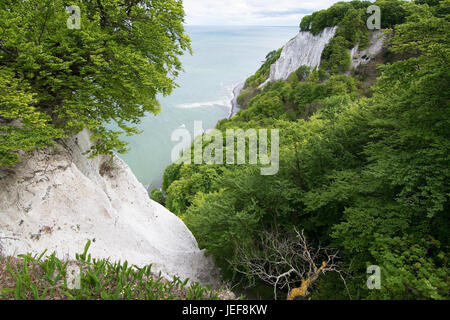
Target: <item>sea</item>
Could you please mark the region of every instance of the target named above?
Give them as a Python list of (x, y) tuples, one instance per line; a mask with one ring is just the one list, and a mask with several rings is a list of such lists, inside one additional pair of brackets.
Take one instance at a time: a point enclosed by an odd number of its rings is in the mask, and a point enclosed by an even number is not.
[(158, 115), (148, 114), (138, 126), (141, 134), (122, 138), (129, 143), (130, 152), (119, 155), (130, 167), (140, 182), (149, 190), (161, 187), (164, 170), (172, 162), (171, 156), (172, 150), (178, 142), (173, 142), (171, 138), (174, 131), (180, 128), (185, 128), (189, 130), (194, 140), (194, 121), (202, 121), (204, 130), (207, 131), (214, 128), (219, 120), (230, 117), (234, 88), (241, 84), (250, 76), (255, 73), (264, 61), (267, 53), (280, 48), (298, 33), (298, 27), (231, 26), (186, 26), (186, 31), (192, 41), (193, 55), (186, 53), (181, 59), (184, 70), (176, 80), (178, 86), (170, 96), (158, 98), (163, 110)]

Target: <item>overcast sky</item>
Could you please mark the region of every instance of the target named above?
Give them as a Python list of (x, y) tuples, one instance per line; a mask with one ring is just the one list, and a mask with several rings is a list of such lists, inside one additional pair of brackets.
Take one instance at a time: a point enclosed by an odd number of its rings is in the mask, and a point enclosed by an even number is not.
[(186, 13), (186, 21), (188, 25), (254, 25), (277, 26), (298, 26), (302, 17), (315, 11), (328, 8), (334, 3), (340, 0), (241, 0), (184, 0), (184, 5)]

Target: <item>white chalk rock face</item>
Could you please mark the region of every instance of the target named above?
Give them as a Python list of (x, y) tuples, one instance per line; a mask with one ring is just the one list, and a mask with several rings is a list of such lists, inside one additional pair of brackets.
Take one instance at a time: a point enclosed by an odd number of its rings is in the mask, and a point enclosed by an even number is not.
[(68, 260), (73, 259), (76, 253), (81, 253), (87, 241), (92, 241), (89, 252), (95, 258), (109, 258), (113, 261), (127, 261), (138, 266), (153, 264), (153, 271), (161, 271), (165, 277), (176, 275), (184, 279), (188, 278), (206, 284), (217, 285), (219, 277), (215, 265), (198, 247), (196, 240), (181, 220), (162, 206), (150, 199), (143, 185), (135, 177), (128, 166), (119, 157), (114, 157), (112, 165), (108, 164), (108, 157), (101, 156), (89, 160), (81, 154), (91, 147), (90, 136), (86, 130), (75, 138), (71, 139), (61, 148), (36, 151), (32, 157), (11, 169), (0, 171), (0, 255), (12, 256), (29, 252), (41, 253), (47, 248), (49, 253), (56, 252), (59, 257)]
[(322, 53), (325, 47), (336, 34), (337, 27), (327, 27), (322, 32), (315, 36), (310, 31), (302, 31), (293, 39), (288, 42), (283, 48), (280, 58), (273, 64), (272, 63), (269, 79), (262, 86), (269, 82), (285, 80), (302, 65), (305, 65), (313, 68), (320, 65)]
[(383, 31), (379, 30), (370, 32), (370, 42), (368, 47), (362, 50), (359, 49), (359, 45), (355, 46), (350, 52), (351, 57), (352, 61), (352, 67), (356, 69), (358, 66), (366, 64), (370, 62), (376, 56), (382, 51), (384, 44), (388, 37)]

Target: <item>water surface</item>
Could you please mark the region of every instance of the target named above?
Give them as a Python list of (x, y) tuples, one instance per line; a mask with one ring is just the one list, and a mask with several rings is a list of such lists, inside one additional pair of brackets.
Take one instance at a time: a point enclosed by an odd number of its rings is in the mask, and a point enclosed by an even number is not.
[(159, 98), (162, 108), (162, 112), (156, 116), (149, 114), (137, 128), (144, 132), (139, 135), (124, 138), (129, 144), (130, 152), (120, 156), (130, 167), (139, 180), (148, 188), (160, 188), (164, 170), (171, 162), (171, 151), (177, 143), (171, 141), (172, 132), (181, 127), (185, 127), (193, 134), (194, 121), (202, 121), (204, 130), (213, 129), (218, 121), (229, 116), (230, 112), (233, 88), (255, 72), (264, 60), (267, 53), (281, 47), (298, 33), (298, 27), (233, 27), (189, 26), (185, 28), (191, 38), (194, 54), (180, 57), (185, 71), (177, 80), (179, 87), (168, 97)]

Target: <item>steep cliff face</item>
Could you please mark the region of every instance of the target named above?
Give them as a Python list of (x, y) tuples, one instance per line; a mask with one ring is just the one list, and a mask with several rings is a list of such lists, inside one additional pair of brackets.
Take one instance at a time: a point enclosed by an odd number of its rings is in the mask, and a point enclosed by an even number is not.
[[(283, 48), (280, 58), (271, 66), (270, 75), (267, 81), (260, 85), (262, 89), (267, 83), (276, 81), (285, 80), (301, 66), (305, 65), (314, 68), (319, 66), (321, 62), (321, 58), (323, 51), (327, 45), (335, 35), (338, 26), (325, 28), (322, 32), (315, 36), (310, 31), (302, 31), (293, 39), (286, 44)], [(370, 42), (367, 48), (361, 50), (357, 44), (350, 52), (352, 63), (352, 68), (356, 68), (360, 65), (368, 63), (377, 55), (382, 51), (385, 40), (389, 38), (381, 31), (370, 32)]]
[(292, 72), (296, 71), (300, 66), (305, 65), (313, 68), (320, 65), (322, 53), (325, 47), (336, 34), (337, 27), (333, 27), (329, 28), (325, 28), (322, 32), (315, 36), (310, 32), (306, 31), (302, 31), (293, 39), (284, 46), (280, 57), (271, 67), (269, 79), (261, 86), (263, 86), (268, 82), (272, 82), (282, 80), (286, 80)]
[(58, 148), (36, 151), (33, 156), (13, 169), (0, 171), (0, 254), (10, 256), (29, 252), (40, 253), (46, 249), (51, 253), (55, 251), (60, 258), (72, 259), (76, 253), (80, 253), (89, 238), (92, 242), (90, 253), (94, 257), (125, 261), (140, 266), (153, 264), (155, 271), (161, 271), (166, 277), (175, 275), (214, 285), (218, 282), (218, 273), (213, 262), (200, 251), (195, 238), (180, 219), (163, 207), (150, 199), (143, 185), (139, 183), (127, 165), (116, 156), (110, 165), (107, 157), (86, 158), (82, 153), (91, 147), (89, 132), (84, 131)]
[(382, 51), (384, 44), (388, 37), (382, 30), (370, 32), (370, 42), (367, 48), (360, 50), (359, 45), (355, 46), (350, 52), (352, 61), (352, 67), (356, 69), (358, 66), (366, 64), (369, 62)]

